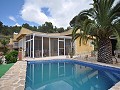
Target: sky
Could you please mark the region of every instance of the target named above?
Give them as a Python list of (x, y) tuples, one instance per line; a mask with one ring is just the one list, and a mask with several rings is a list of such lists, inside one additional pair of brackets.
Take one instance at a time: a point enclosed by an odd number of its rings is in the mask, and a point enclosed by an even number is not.
[(0, 0), (0, 21), (2, 21), (4, 25), (12, 26), (17, 25), (22, 25), (23, 23), (27, 23), (33, 26), (33, 25), (38, 26), (43, 24), (47, 21), (48, 22), (52, 22), (54, 26), (60, 27), (64, 27), (65, 28), (69, 26), (69, 23), (75, 15), (76, 15), (81, 11), (85, 9), (87, 9), (91, 7), (90, 3), (92, 3), (92, 0)]

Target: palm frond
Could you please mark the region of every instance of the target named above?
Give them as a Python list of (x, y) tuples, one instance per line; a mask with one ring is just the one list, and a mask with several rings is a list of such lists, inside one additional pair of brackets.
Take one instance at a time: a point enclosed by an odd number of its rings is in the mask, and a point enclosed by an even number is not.
[[(77, 15), (75, 19), (77, 19), (74, 21), (76, 21), (74, 26), (74, 30), (73, 30), (72, 34), (74, 38), (72, 39), (74, 40), (79, 37), (80, 37), (80, 42), (82, 41), (86, 42), (87, 38), (88, 40), (88, 35), (93, 36), (94, 36), (99, 39), (104, 38), (109, 38), (110, 34), (111, 36), (114, 31), (115, 31), (119, 33), (120, 31), (119, 27), (118, 26), (120, 26), (120, 24), (118, 25), (118, 22), (120, 18), (120, 0), (119, 2), (115, 4), (115, 0), (93, 0), (94, 3), (92, 4), (93, 6), (94, 7), (87, 10), (84, 10)], [(80, 30), (80, 31), (78, 34), (77, 31)]]
[(120, 37), (120, 19), (118, 19), (113, 23), (112, 27), (113, 27), (115, 32), (117, 32)]
[(116, 19), (116, 17), (120, 17), (120, 1), (113, 7), (111, 7), (109, 15), (110, 19), (110, 21), (114, 21), (112, 20)]

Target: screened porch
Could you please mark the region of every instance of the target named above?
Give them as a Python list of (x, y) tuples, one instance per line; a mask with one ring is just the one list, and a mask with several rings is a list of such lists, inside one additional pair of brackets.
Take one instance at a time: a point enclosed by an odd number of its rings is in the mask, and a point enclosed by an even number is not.
[(37, 58), (44, 57), (55, 56), (68, 55), (70, 53), (71, 47), (71, 37), (69, 36), (59, 36), (55, 35), (41, 34), (29, 34), (31, 35), (27, 35), (26, 38), (26, 46), (25, 55), (26, 57)]

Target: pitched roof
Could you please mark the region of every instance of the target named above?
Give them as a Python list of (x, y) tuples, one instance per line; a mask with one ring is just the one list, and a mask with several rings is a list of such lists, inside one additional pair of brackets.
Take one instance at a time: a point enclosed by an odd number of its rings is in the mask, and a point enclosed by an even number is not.
[(67, 36), (72, 34), (72, 29), (61, 33), (45, 33), (34, 31), (32, 31), (28, 29), (22, 27), (21, 32), (20, 30), (19, 34), (17, 34), (15, 38), (14, 39), (14, 40), (18, 40), (22, 38), (22, 36), (26, 36), (24, 35), (35, 33), (33, 34), (38, 34), (42, 35), (43, 33), (43, 35), (52, 36)]
[(22, 27), (22, 28), (19, 33), (18, 35), (17, 33), (16, 40), (19, 40), (21, 37), (27, 35), (25, 34), (30, 34), (34, 32), (30, 30)]

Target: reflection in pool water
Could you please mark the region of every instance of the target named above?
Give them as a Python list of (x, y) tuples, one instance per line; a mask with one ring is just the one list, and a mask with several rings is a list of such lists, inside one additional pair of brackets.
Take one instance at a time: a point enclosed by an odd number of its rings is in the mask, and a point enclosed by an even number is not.
[(108, 72), (106, 71), (101, 71), (88, 67), (77, 64), (72, 63), (68, 62), (50, 62), (44, 63), (40, 62), (42, 63), (28, 63), (27, 66), (26, 82), (26, 86), (25, 90), (107, 90), (116, 83), (120, 80), (120, 74)]

